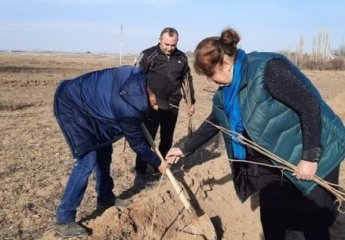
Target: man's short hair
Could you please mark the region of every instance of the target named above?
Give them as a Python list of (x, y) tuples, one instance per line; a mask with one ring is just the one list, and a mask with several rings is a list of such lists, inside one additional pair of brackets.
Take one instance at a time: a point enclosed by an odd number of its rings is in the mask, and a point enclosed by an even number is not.
[(178, 35), (179, 37), (177, 30), (175, 28), (169, 27), (164, 28), (161, 32), (160, 37), (164, 36), (162, 35), (166, 33), (171, 37), (176, 34), (178, 38)]

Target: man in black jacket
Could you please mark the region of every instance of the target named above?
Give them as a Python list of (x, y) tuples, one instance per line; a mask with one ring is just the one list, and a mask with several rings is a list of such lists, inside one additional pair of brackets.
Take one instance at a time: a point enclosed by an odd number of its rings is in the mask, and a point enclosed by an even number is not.
[[(194, 105), (195, 101), (193, 84), (187, 57), (183, 52), (177, 49), (178, 33), (174, 28), (167, 27), (163, 29), (160, 35), (160, 43), (143, 51), (139, 56), (136, 63), (148, 76), (148, 86), (155, 95), (160, 107), (157, 111), (152, 111), (145, 123), (153, 139), (154, 139), (160, 126), (160, 140), (159, 149), (164, 157), (172, 145), (174, 131), (178, 115), (178, 107), (182, 96), (182, 85), (184, 81), (188, 81), (189, 91), (185, 91), (191, 95), (186, 97), (190, 102), (188, 112), (190, 116), (194, 114)], [(144, 181), (147, 168), (147, 163), (137, 156), (136, 161), (136, 172)]]

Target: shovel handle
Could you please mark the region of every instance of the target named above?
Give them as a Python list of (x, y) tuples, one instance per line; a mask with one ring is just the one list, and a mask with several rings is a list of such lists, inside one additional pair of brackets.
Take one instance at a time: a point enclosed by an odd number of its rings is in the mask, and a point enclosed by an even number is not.
[[(183, 190), (178, 183), (176, 179), (169, 168), (167, 168), (165, 172), (168, 177), (168, 178), (181, 201), (185, 208), (189, 211), (191, 207), (190, 202), (188, 201), (183, 193)], [(159, 150), (153, 140), (151, 136), (144, 123), (142, 123), (142, 128), (144, 132), (145, 136), (149, 143), (151, 147), (156, 154), (160, 159), (161, 161), (165, 161)]]
[(191, 206), (189, 201), (188, 201), (183, 193), (183, 190), (177, 182), (177, 181), (173, 175), (170, 169), (168, 167), (165, 172), (174, 188), (181, 201), (185, 208), (189, 211)]

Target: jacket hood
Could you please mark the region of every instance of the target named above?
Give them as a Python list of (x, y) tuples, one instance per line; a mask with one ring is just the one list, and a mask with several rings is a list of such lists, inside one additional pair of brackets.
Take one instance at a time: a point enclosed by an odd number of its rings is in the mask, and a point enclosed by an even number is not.
[[(122, 80), (121, 86), (119, 90), (119, 94), (125, 102), (132, 106), (135, 109), (144, 117), (148, 114), (149, 108), (147, 90), (147, 77), (141, 69), (135, 67), (129, 66), (124, 66), (119, 68), (117, 74), (129, 74), (128, 77), (123, 77), (117, 78)], [(127, 71), (130, 69), (132, 71)]]

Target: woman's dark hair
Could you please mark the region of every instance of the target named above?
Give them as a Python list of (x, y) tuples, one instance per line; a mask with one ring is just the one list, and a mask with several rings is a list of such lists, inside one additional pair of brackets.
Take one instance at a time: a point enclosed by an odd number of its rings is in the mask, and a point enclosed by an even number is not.
[(223, 64), (224, 56), (225, 54), (231, 57), (235, 55), (237, 49), (237, 45), (240, 40), (239, 34), (232, 28), (228, 28), (222, 32), (220, 37), (209, 37), (201, 41), (197, 46), (194, 53), (195, 58), (194, 65), (195, 71), (199, 74), (208, 76), (212, 76), (214, 72), (214, 69), (217, 64)]

